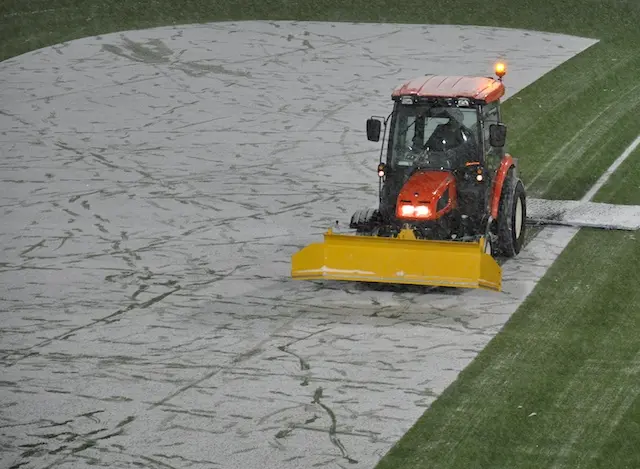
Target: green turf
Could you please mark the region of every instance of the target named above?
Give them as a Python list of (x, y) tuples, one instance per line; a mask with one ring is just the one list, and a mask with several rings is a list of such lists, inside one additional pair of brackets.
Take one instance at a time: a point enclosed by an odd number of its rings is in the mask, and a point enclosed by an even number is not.
[(385, 457), (376, 469), (399, 468), (493, 468), (636, 468), (640, 467), (640, 309), (640, 291), (637, 287), (640, 261), (640, 245), (637, 234), (583, 230), (576, 237), (539, 285), (502, 331), (432, 406), (410, 431)]
[(636, 137), (640, 131), (640, 57), (637, 46), (618, 45), (618, 41), (603, 41), (559, 67), (552, 73), (543, 77), (532, 87), (527, 88), (505, 103), (505, 117), (510, 127), (510, 151), (519, 158), (522, 176), (530, 196), (554, 198), (578, 199), (597, 181), (600, 176)]
[[(621, 204), (640, 205), (640, 147), (638, 147), (618, 168), (611, 176), (607, 182), (594, 197), (594, 201), (601, 202)], [(636, 132), (640, 135), (640, 126), (636, 126)]]

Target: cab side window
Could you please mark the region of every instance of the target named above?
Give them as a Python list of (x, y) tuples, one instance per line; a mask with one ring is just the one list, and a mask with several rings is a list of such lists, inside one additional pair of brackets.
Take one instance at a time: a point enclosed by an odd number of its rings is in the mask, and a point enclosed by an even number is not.
[(484, 133), (484, 146), (486, 158), (486, 162), (490, 169), (496, 169), (500, 163), (502, 150), (499, 148), (490, 147), (490, 132), (489, 134), (490, 125), (499, 123), (498, 108), (498, 104), (494, 102), (495, 103), (490, 103), (483, 107)]

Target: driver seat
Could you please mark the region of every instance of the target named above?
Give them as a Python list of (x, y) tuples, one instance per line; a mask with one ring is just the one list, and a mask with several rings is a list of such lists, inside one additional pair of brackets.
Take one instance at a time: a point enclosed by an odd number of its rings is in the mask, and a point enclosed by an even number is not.
[(455, 148), (465, 142), (461, 126), (450, 121), (446, 123), (438, 125), (427, 141), (425, 147), (435, 151), (444, 151)]

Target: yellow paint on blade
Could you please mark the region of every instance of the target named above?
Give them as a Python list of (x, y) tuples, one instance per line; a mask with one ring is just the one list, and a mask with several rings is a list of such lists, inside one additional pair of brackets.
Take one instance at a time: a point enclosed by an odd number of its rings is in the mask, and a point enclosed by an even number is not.
[(393, 238), (336, 234), (329, 230), (324, 236), (324, 242), (311, 244), (294, 254), (292, 258), (292, 278), (299, 280), (336, 280), (472, 288), (480, 288), (501, 291), (501, 268), (493, 258), (484, 252), (484, 240), (474, 242), (420, 240), (405, 236)]

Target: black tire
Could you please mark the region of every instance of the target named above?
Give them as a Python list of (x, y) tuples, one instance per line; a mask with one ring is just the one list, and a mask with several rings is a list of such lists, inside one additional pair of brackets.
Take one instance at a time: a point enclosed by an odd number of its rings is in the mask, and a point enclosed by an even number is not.
[(357, 234), (361, 234), (365, 235), (370, 234), (377, 224), (380, 216), (377, 209), (370, 208), (366, 209), (361, 209), (356, 211), (352, 216), (350, 222), (350, 229), (357, 229)]
[(499, 207), (497, 226), (498, 235), (497, 250), (500, 256), (513, 257), (520, 253), (523, 246), (526, 232), (526, 197), (524, 185), (520, 179), (516, 177), (515, 169), (511, 168), (508, 173), (503, 186)]

